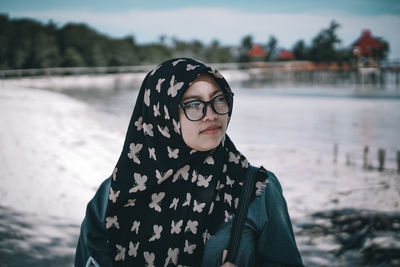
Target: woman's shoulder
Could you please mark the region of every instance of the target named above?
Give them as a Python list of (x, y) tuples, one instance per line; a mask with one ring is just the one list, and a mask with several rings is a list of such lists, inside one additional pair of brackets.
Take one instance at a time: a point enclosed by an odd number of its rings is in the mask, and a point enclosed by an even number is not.
[(264, 181), (263, 183), (261, 193), (257, 194), (260, 198), (264, 199), (268, 197), (269, 195), (279, 193), (277, 194), (282, 194), (282, 188), (280, 183), (276, 175), (271, 171), (261, 166), (258, 171), (258, 175), (263, 176), (259, 178), (261, 179), (259, 180)]

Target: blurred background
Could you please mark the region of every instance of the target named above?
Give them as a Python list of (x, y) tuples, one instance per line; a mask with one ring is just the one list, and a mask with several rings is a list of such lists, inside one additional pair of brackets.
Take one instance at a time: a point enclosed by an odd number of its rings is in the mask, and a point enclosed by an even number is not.
[(130, 117), (140, 85), (147, 72), (163, 61), (175, 57), (193, 57), (219, 69), (231, 85), (235, 95), (235, 105), (228, 133), (241, 152), (255, 165), (262, 165), (276, 174), (283, 187), (299, 248), (306, 266), (400, 266), (400, 260), (400, 36), (400, 2), (396, 0), (278, 1), (215, 1), (206, 0), (196, 3), (189, 1), (97, 1), (87, 0), (53, 1), (1, 0), (0, 6), (0, 169), (3, 175), (0, 181), (0, 266), (72, 266), (76, 244), (86, 205), (102, 181), (110, 175), (119, 157)]

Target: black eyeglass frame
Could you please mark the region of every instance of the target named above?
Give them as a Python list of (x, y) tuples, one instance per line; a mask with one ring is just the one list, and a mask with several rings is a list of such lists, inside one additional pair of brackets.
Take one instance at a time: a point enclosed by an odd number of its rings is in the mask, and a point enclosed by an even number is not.
[[(182, 108), (187, 119), (191, 121), (199, 121), (205, 117), (206, 115), (208, 105), (210, 105), (213, 111), (217, 114), (221, 115), (225, 115), (231, 112), (232, 108), (233, 100), (234, 93), (224, 93), (219, 95), (218, 95), (208, 101), (197, 100), (193, 100), (183, 103), (179, 104), (179, 108), (180, 106)], [(186, 112), (186, 105), (187, 105), (193, 102), (202, 102), (204, 105), (202, 112), (204, 114), (199, 119), (193, 120), (189, 118)], [(228, 111), (225, 113), (220, 113), (215, 109), (214, 104), (215, 99), (221, 96), (222, 95), (224, 95), (228, 105)]]

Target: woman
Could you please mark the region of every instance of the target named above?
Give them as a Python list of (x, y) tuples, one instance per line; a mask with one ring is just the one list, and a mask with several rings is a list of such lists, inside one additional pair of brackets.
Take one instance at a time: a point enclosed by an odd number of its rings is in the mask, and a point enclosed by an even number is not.
[[(105, 266), (221, 266), (225, 256), (231, 228), (245, 174), (249, 164), (225, 133), (232, 113), (233, 95), (228, 84), (219, 72), (198, 61), (187, 58), (178, 58), (164, 62), (147, 74), (141, 87), (128, 129), (122, 153), (111, 177), (104, 182), (88, 206), (86, 216), (82, 226), (75, 261), (76, 266), (98, 265)], [(285, 201), (281, 193), (281, 188), (275, 176), (261, 167), (258, 173), (253, 199), (248, 212), (236, 262), (237, 266), (290, 265), (303, 265), (296, 245)], [(226, 262), (224, 266), (234, 266)]]

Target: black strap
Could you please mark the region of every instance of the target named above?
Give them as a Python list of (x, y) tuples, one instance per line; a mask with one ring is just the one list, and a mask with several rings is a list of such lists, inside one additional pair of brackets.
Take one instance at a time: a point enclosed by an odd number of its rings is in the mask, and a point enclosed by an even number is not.
[(247, 213), (251, 200), (252, 193), (254, 192), (254, 186), (256, 179), (255, 179), (259, 168), (249, 165), (246, 174), (243, 187), (241, 192), (239, 201), (238, 208), (233, 224), (230, 238), (228, 246), (228, 254), (224, 262), (229, 262), (234, 263), (236, 259), (237, 254), (245, 221), (247, 217)]

